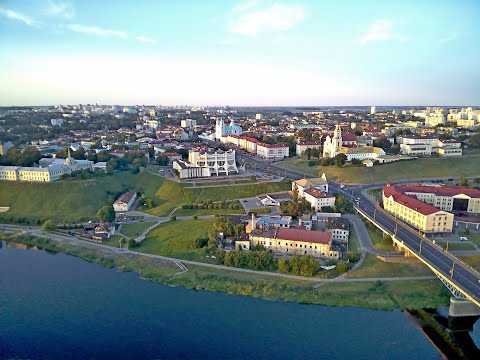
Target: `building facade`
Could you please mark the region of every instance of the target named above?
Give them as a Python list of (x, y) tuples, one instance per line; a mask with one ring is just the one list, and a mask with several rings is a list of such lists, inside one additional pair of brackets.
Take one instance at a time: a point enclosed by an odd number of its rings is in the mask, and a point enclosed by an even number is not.
[(387, 186), (383, 188), (382, 196), (384, 209), (398, 219), (403, 221), (426, 234), (451, 233), (453, 228), (454, 215), (448, 212), (435, 207), (432, 205), (422, 201), (414, 195), (408, 195), (399, 191), (396, 186)]

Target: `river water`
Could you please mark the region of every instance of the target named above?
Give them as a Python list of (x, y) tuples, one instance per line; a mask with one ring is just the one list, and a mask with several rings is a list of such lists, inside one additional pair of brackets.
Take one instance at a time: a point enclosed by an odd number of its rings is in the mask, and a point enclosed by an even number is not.
[(114, 269), (107, 269), (64, 254), (49, 254), (45, 252), (7, 248), (4, 244), (0, 251), (0, 358), (87, 359), (159, 358), (306, 359), (334, 359), (343, 358), (366, 359), (439, 359), (440, 355), (411, 319), (400, 311), (387, 312), (352, 308), (340, 308), (267, 301), (249, 297), (231, 296), (220, 293), (174, 288), (140, 279), (136, 273), (120, 273)]

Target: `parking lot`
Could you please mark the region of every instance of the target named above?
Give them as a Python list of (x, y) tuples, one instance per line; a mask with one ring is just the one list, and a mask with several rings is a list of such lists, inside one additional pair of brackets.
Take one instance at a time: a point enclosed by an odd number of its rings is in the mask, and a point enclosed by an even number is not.
[(271, 214), (276, 214), (280, 213), (278, 207), (270, 206), (263, 206), (256, 197), (252, 198), (248, 198), (242, 199), (240, 201), (242, 205), (246, 212), (247, 213), (252, 209), (264, 208), (268, 208), (271, 209)]

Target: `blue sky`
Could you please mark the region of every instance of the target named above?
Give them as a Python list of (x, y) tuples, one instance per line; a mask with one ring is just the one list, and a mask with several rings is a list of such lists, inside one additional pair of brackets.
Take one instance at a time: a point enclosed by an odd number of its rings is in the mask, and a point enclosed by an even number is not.
[(180, 0), (162, 1), (0, 0), (0, 105), (79, 103), (231, 105), (480, 105), (480, 41), (480, 1), (420, 1), (277, 0), (211, 1)]

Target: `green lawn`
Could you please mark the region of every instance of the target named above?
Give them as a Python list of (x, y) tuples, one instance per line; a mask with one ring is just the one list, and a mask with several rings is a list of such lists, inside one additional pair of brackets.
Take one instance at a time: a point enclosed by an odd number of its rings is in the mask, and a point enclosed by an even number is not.
[(281, 166), (317, 176), (325, 173), (328, 178), (332, 180), (348, 183), (369, 183), (390, 180), (397, 180), (415, 178), (424, 178), (457, 176), (472, 176), (480, 174), (480, 154), (474, 155), (465, 155), (460, 157), (444, 158), (425, 158), (416, 160), (396, 162), (383, 165), (376, 165), (372, 168), (348, 166), (343, 167), (331, 166), (308, 166), (308, 161), (302, 160), (289, 160), (276, 163)]
[(369, 278), (376, 277), (380, 278), (385, 277), (398, 277), (421, 276), (433, 275), (433, 273), (424, 265), (420, 263), (386, 263), (376, 258), (376, 256), (370, 254), (366, 254), (365, 260), (357, 270), (345, 276), (352, 278)]
[[(143, 172), (135, 175), (128, 172), (116, 172), (112, 175), (86, 180), (70, 180), (47, 183), (10, 182), (2, 181), (0, 185), (0, 206), (11, 206), (9, 211), (1, 214), (0, 219), (8, 217), (36, 219), (35, 218), (51, 219), (58, 223), (69, 223), (94, 219), (99, 208), (105, 204), (110, 193), (122, 192), (132, 189), (153, 195), (158, 188), (165, 180), (159, 177)], [(159, 194), (157, 201), (161, 203), (167, 194)]]
[(135, 238), (142, 234), (145, 230), (154, 224), (156, 222), (139, 222), (135, 223), (127, 224), (122, 225), (121, 232), (120, 230), (121, 233), (129, 238)]
[(360, 252), (360, 248), (359, 243), (355, 230), (353, 226), (351, 226), (350, 229), (348, 244), (348, 251), (351, 252), (358, 253)]
[(469, 239), (468, 240), (474, 243), (479, 246), (480, 246), (480, 233), (471, 231), (470, 234), (466, 235), (463, 232), (458, 234), (461, 236), (465, 236)]
[[(232, 201), (222, 209), (184, 209), (180, 207), (175, 213), (176, 216), (191, 216), (198, 215), (196, 216), (205, 215), (228, 214), (244, 214), (245, 212), (239, 201)], [(239, 209), (229, 209), (228, 206), (230, 204), (235, 204), (239, 206)]]
[(205, 219), (203, 220), (193, 220), (171, 221), (163, 223), (149, 232), (144, 239), (136, 249), (141, 252), (173, 257), (206, 262), (204, 249), (192, 249), (191, 246), (192, 241), (202, 235), (207, 235), (208, 230), (213, 223), (215, 219)]
[[(112, 235), (114, 236), (109, 236), (111, 237), (107, 240), (103, 242), (103, 244), (114, 247), (119, 248), (119, 240), (123, 238), (122, 236), (118, 235)], [(128, 239), (124, 239), (125, 241)]]
[(367, 230), (374, 246), (376, 248), (380, 250), (391, 252), (395, 252), (396, 251), (393, 245), (393, 242), (389, 240), (385, 240), (383, 237), (383, 233), (378, 229), (372, 227), (374, 226), (370, 223), (366, 224)]
[(261, 194), (287, 191), (291, 189), (291, 183), (286, 181), (278, 182), (252, 184), (247, 184), (243, 185), (219, 187), (201, 188), (187, 188), (183, 189), (186, 199), (191, 203), (210, 200), (217, 201), (229, 200), (253, 197)]
[(469, 265), (478, 271), (480, 271), (480, 256), (461, 256), (463, 257), (459, 257), (462, 261)]
[[(448, 243), (448, 248), (449, 251), (458, 250), (475, 250), (475, 247), (470, 243), (467, 242), (463, 243)], [(441, 243), (437, 242), (437, 246), (438, 245), (444, 249), (446, 249), (447, 247), (447, 243)]]

